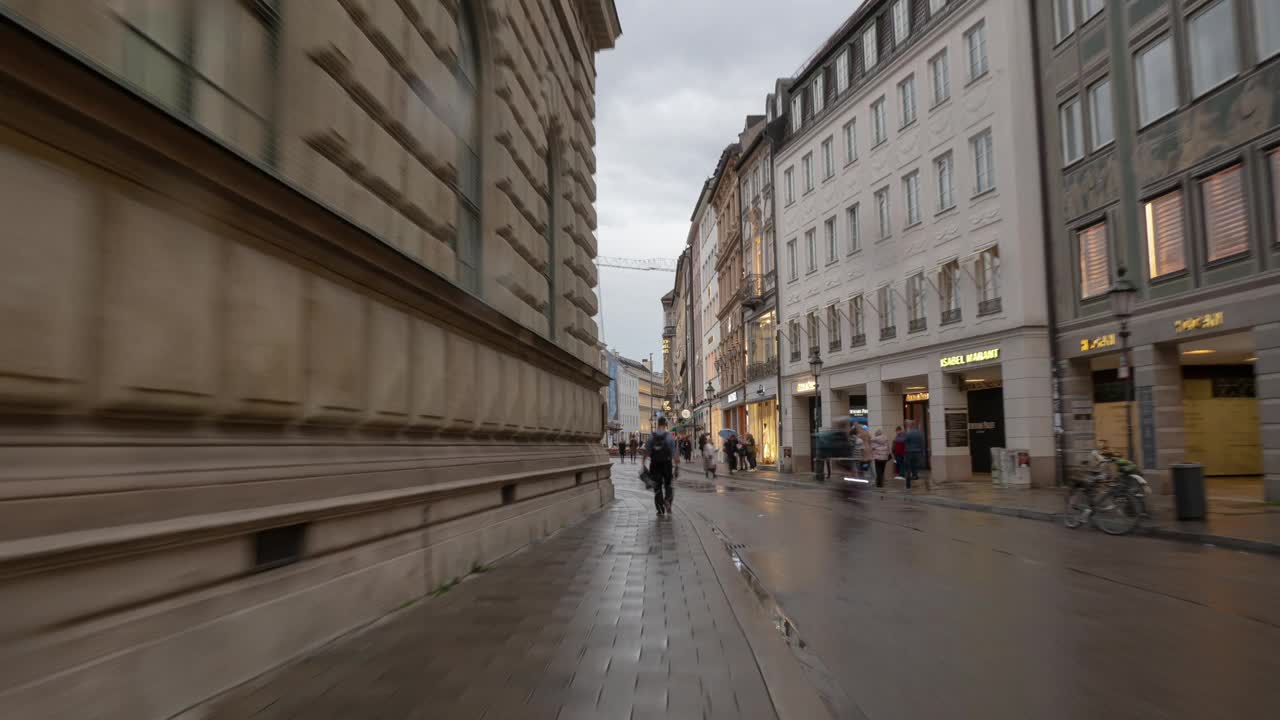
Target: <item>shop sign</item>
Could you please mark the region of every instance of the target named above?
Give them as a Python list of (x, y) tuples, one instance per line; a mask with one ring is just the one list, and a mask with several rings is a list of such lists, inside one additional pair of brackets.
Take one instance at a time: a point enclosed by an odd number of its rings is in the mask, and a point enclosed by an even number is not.
[(924, 402), (930, 400), (930, 395), (928, 391), (924, 391), (922, 392), (914, 392), (906, 394), (905, 399), (906, 403)]
[(851, 417), (864, 418), (869, 417), (869, 412), (867, 407), (850, 407), (849, 413)]
[(681, 411), (681, 417), (686, 420), (690, 419), (692, 415), (691, 411), (689, 409), (685, 409)]
[(795, 385), (795, 393), (801, 393), (814, 392), (816, 389), (816, 382), (811, 380), (809, 381), (797, 382)]
[(999, 359), (1000, 348), (993, 348), (965, 354), (955, 355), (941, 358), (940, 365), (944, 368), (964, 366), (975, 363)]
[(1173, 321), (1175, 333), (1180, 334), (1195, 331), (1216, 328), (1224, 325), (1224, 312), (1216, 311), (1193, 317)]
[(734, 391), (728, 395), (726, 400), (726, 404), (731, 404), (737, 401), (738, 397), (738, 391)]
[(1116, 333), (1109, 333), (1104, 335), (1091, 338), (1082, 338), (1080, 341), (1080, 352), (1088, 352), (1109, 347), (1113, 347), (1117, 345), (1117, 337)]

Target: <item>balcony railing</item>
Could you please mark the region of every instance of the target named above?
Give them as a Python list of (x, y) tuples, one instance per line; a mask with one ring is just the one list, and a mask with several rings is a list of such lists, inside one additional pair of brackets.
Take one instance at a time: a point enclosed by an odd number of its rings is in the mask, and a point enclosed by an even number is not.
[(982, 316), (994, 314), (1001, 312), (1002, 308), (1002, 304), (1000, 296), (988, 300), (984, 300), (979, 303), (978, 315)]
[(912, 333), (924, 331), (927, 327), (927, 319), (922, 317), (920, 318), (914, 318), (909, 321), (909, 332)]
[(896, 326), (889, 326), (880, 328), (880, 341), (890, 340), (896, 338)]
[(776, 271), (763, 274), (749, 274), (745, 276), (742, 300), (743, 305), (752, 309), (758, 307), (769, 293), (773, 291), (776, 286)]
[(851, 349), (864, 346), (866, 345), (866, 334), (856, 334), (851, 337), (849, 345)]
[(943, 310), (941, 317), (941, 325), (947, 325), (956, 323), (961, 321), (962, 317), (961, 308), (952, 308), (954, 309)]
[(676, 333), (676, 325), (664, 325), (663, 337), (673, 337)]
[(798, 362), (801, 358), (801, 354), (798, 348), (793, 348), (790, 352), (790, 362)]
[(828, 349), (830, 353), (839, 352), (842, 348), (842, 343), (840, 339), (829, 340)]
[[(770, 357), (764, 361), (749, 363), (746, 370), (747, 381), (755, 381), (774, 376), (777, 372), (778, 368), (777, 357)], [(797, 354), (792, 360), (798, 360)]]

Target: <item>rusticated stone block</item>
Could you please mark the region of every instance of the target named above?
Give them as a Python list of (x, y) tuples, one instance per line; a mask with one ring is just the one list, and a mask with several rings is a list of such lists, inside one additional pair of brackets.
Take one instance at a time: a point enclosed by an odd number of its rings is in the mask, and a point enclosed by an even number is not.
[(453, 383), (448, 371), (448, 334), (438, 326), (425, 320), (415, 319), (413, 323), (413, 344), (410, 370), (411, 382), (411, 423), (416, 427), (427, 429), (436, 429), (444, 426), (448, 416), (449, 388)]
[(358, 421), (366, 406), (366, 346), (367, 298), (343, 286), (320, 277), (311, 277), (309, 293), (308, 322), (307, 420), (326, 423), (349, 423)]
[(73, 171), (27, 153), (25, 144), (7, 145), (15, 139), (6, 131), (0, 138), (0, 183), (0, 215), (5, 218), (6, 229), (0, 235), (0, 266), (6, 275), (0, 286), (0, 400), (27, 404), (66, 403), (80, 393), (89, 370), (87, 364), (89, 284), (96, 245), (94, 238), (101, 209), (101, 191)]
[(368, 369), (369, 405), (367, 420), (370, 424), (391, 425), (402, 425), (408, 422), (410, 409), (409, 374), (411, 326), (409, 316), (401, 310), (376, 301), (370, 301), (369, 365)]
[(225, 282), (227, 342), (222, 354), (227, 385), (223, 406), (225, 413), (244, 416), (293, 417), (301, 414), (304, 397), (304, 353), (305, 279), (300, 268), (242, 244), (232, 243), (228, 259), (228, 270)]
[(446, 428), (452, 431), (469, 431), (477, 427), (480, 410), (476, 395), (478, 383), (482, 382), (477, 363), (477, 346), (474, 341), (454, 334), (448, 334), (446, 342), (446, 367), (448, 420)]
[(202, 224), (156, 207), (162, 198), (119, 194), (112, 196), (104, 226), (103, 350), (100, 389), (100, 405), (115, 409), (201, 413), (212, 409), (218, 378), (218, 358), (215, 322), (222, 271), (221, 264), (223, 239)]

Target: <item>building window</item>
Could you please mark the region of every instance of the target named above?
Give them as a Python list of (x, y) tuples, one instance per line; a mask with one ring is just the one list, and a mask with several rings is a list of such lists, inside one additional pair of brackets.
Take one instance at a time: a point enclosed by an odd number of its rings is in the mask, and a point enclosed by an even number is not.
[(816, 312), (810, 311), (807, 315), (807, 331), (809, 340), (810, 354), (816, 352), (819, 348), (819, 320)]
[(790, 362), (798, 362), (801, 358), (801, 349), (800, 326), (798, 321), (794, 320), (789, 322)]
[(916, 109), (914, 87), (914, 75), (910, 75), (898, 84), (898, 91), (900, 103), (900, 118), (902, 127), (906, 127), (915, 121), (916, 117)]
[(905, 43), (908, 37), (910, 29), (909, 9), (907, 0), (896, 0), (892, 8), (892, 12), (894, 35), (894, 42), (895, 46), (899, 46)]
[(909, 332), (919, 332), (927, 329), (927, 322), (925, 314), (925, 280), (923, 272), (908, 277), (906, 282), (909, 316)]
[(837, 56), (835, 65), (836, 83), (836, 90), (837, 94), (842, 93), (847, 89), (850, 75), (849, 70), (849, 52), (847, 48)]
[(880, 286), (877, 292), (877, 298), (879, 314), (879, 328), (881, 341), (896, 338), (895, 309), (895, 301), (891, 285)]
[(939, 13), (945, 6), (947, 0), (930, 0), (929, 5), (931, 17)]
[(1097, 149), (1114, 141), (1114, 131), (1112, 111), (1112, 103), (1109, 79), (1102, 79), (1088, 89), (1091, 117), (1091, 133), (1092, 149)]
[(834, 263), (838, 258), (837, 250), (836, 217), (832, 216), (824, 222), (824, 240), (827, 252), (827, 264)]
[(1258, 38), (1258, 53), (1259, 59), (1268, 58), (1280, 51), (1280, 4), (1270, 0), (1257, 0), (1254, 5), (1255, 9), (1254, 23), (1257, 28)]
[(812, 84), (813, 111), (815, 115), (823, 109), (825, 101), (824, 73), (820, 69)]
[(931, 81), (932, 103), (935, 107), (950, 98), (948, 56), (945, 48), (929, 60), (929, 66)]
[(887, 140), (886, 128), (885, 105), (884, 97), (882, 96), (874, 102), (871, 107), (872, 112), (873, 132), (873, 147), (881, 144)]
[(1172, 40), (1168, 35), (1164, 38), (1140, 51), (1135, 57), (1135, 72), (1138, 91), (1138, 102), (1140, 122), (1144, 126), (1170, 113), (1177, 107), (1176, 70), (1173, 54)]
[(817, 266), (816, 237), (816, 232), (813, 228), (805, 232), (805, 237), (807, 256), (807, 272), (811, 273), (816, 271)]
[(824, 180), (833, 177), (834, 173), (833, 142), (833, 137), (829, 136), (821, 143), (821, 150), (823, 165), (823, 174)]
[(1145, 203), (1146, 235), (1150, 278), (1154, 279), (1186, 269), (1184, 243), (1183, 203), (1181, 191), (1173, 191)]
[(796, 280), (798, 276), (798, 265), (796, 245), (796, 240), (792, 239), (787, 242), (787, 256), (789, 268), (789, 280)]
[(959, 290), (959, 261), (952, 261), (943, 265), (939, 274), (939, 291), (941, 310), (941, 324), (945, 325), (961, 321), (961, 308)]
[(1071, 34), (1075, 28), (1075, 22), (1074, 5), (1076, 0), (1053, 0), (1055, 38), (1055, 42), (1060, 42)]
[(865, 345), (865, 324), (864, 301), (863, 295), (859, 294), (849, 300), (848, 308), (851, 331), (850, 342), (850, 348)]
[(953, 156), (950, 151), (934, 160), (938, 194), (938, 208), (940, 212), (951, 208), (955, 206), (954, 193), (953, 164)]
[(874, 20), (871, 25), (862, 34), (862, 45), (864, 64), (864, 70), (868, 71), (878, 63), (878, 51), (876, 37), (876, 30)]
[(1272, 217), (1276, 227), (1273, 241), (1280, 245), (1280, 149), (1270, 151), (1268, 155), (1270, 170), (1272, 209)]
[(459, 223), (455, 244), (458, 283), (472, 292), (480, 292), (481, 215), (480, 210), (481, 199), (480, 117), (481, 103), (478, 88), (480, 60), (471, 3), (463, 3), (458, 15), (459, 61), (454, 73), (457, 94), (454, 99), (455, 107), (461, 107), (461, 111), (455, 110), (455, 120), (461, 127), (458, 150), (460, 157), (456, 190), (459, 204)]
[(774, 242), (773, 229), (766, 230), (763, 252), (764, 256), (764, 269), (766, 276), (774, 273), (776, 265), (775, 255), (776, 251)]
[(995, 173), (991, 132), (989, 128), (973, 138), (971, 142), (975, 164), (975, 194), (980, 194), (995, 189)]
[(814, 189), (814, 184), (813, 161), (812, 153), (807, 153), (802, 158), (802, 172), (804, 184), (804, 191), (807, 193)]
[(843, 129), (844, 142), (846, 153), (846, 164), (852, 163), (857, 159), (856, 136), (856, 120), (851, 120), (844, 124)]
[(836, 352), (842, 350), (842, 324), (840, 320), (837, 305), (833, 304), (826, 308), (827, 315), (828, 335), (829, 342), (828, 347), (829, 352)]
[(998, 246), (993, 246), (979, 253), (977, 266), (979, 299), (979, 316), (1001, 312), (1001, 261)]
[(1063, 164), (1068, 165), (1080, 159), (1084, 155), (1083, 138), (1083, 130), (1081, 121), (1080, 102), (1078, 97), (1073, 97), (1060, 107), (1060, 123)]
[(795, 201), (794, 190), (794, 178), (793, 167), (789, 167), (784, 172), (784, 181), (786, 197), (786, 204), (791, 204)]
[(987, 49), (985, 27), (985, 22), (979, 22), (964, 34), (967, 51), (969, 67), (969, 81), (974, 80), (986, 74), (988, 70)]
[(1248, 225), (1247, 210), (1244, 192), (1242, 166), (1236, 165), (1213, 175), (1201, 181), (1201, 186), (1206, 225), (1207, 258), (1209, 262), (1215, 262), (1248, 252)]
[(890, 203), (889, 196), (889, 188), (885, 187), (875, 193), (878, 213), (879, 227), (879, 238), (882, 240), (890, 237), (891, 233)]
[(797, 90), (791, 101), (791, 128), (793, 133), (799, 131), (802, 126), (803, 95), (802, 91)]
[(1105, 5), (1105, 0), (1083, 0), (1084, 18), (1086, 22), (1104, 9)]
[(903, 178), (903, 185), (906, 208), (906, 226), (910, 227), (921, 222), (921, 214), (919, 190), (919, 177), (918, 172), (912, 172)]
[(1107, 227), (1105, 222), (1100, 222), (1079, 232), (1078, 239), (1080, 262), (1080, 298), (1086, 300), (1104, 295), (1109, 290), (1111, 274)]
[(861, 248), (860, 237), (860, 220), (859, 205), (856, 203), (846, 209), (846, 220), (848, 228), (848, 252), (851, 253), (857, 252)]
[(1235, 26), (1232, 0), (1220, 0), (1193, 17), (1188, 24), (1188, 35), (1190, 47), (1192, 87), (1194, 97), (1198, 96), (1221, 84), (1238, 72), (1238, 45), (1235, 39)]

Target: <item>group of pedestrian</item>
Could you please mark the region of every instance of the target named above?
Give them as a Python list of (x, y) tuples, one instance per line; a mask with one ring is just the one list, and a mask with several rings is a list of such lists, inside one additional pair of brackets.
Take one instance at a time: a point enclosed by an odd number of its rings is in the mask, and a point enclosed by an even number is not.
[(907, 421), (904, 426), (895, 427), (892, 441), (881, 428), (871, 434), (864, 425), (855, 423), (851, 426), (838, 424), (834, 430), (819, 436), (818, 456), (823, 462), (818, 465), (817, 470), (825, 470), (825, 474), (831, 475), (830, 464), (832, 459), (849, 462), (854, 469), (869, 470), (874, 466), (874, 479), (876, 487), (884, 487), (885, 479), (889, 477), (889, 462), (893, 463), (893, 479), (905, 482), (906, 489), (911, 489), (912, 483), (919, 480), (919, 473), (923, 466), (926, 447), (923, 433), (914, 421)]
[(628, 437), (619, 438), (617, 445), (621, 462), (625, 463), (629, 454), (632, 463), (635, 463), (642, 444), (638, 437), (634, 433)]
[(725, 439), (723, 447), (730, 475), (736, 470), (753, 471), (757, 470), (756, 451), (756, 442), (752, 433), (748, 432), (740, 438), (736, 433), (729, 434)]

